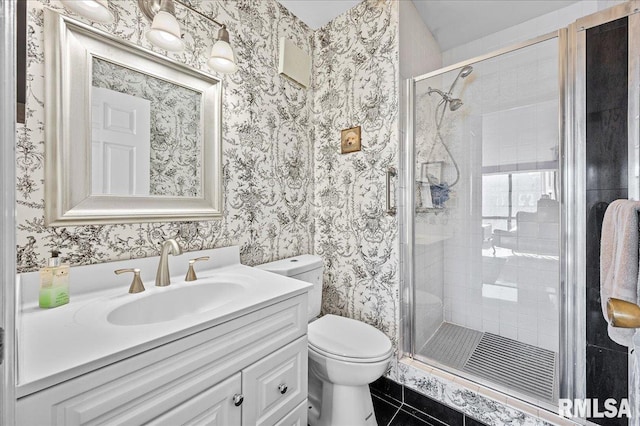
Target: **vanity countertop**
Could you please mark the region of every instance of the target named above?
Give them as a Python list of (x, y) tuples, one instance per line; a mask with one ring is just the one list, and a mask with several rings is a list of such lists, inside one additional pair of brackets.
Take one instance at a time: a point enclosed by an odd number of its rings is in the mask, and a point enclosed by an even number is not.
[[(169, 287), (155, 287), (153, 278), (159, 257), (121, 261), (71, 268), (70, 303), (53, 309), (40, 309), (38, 305), (39, 272), (19, 274), (18, 339), (18, 397), (22, 397), (169, 342), (228, 321), (278, 302), (307, 292), (311, 284), (240, 264), (238, 246), (187, 253), (169, 257), (172, 283)], [(245, 288), (241, 297), (234, 297), (211, 308), (179, 317), (173, 320), (140, 325), (114, 325), (107, 320), (108, 314), (118, 307), (136, 300), (159, 294), (179, 291), (182, 286), (215, 285), (218, 282), (239, 284)], [(136, 294), (128, 294), (131, 275), (115, 276), (113, 269), (139, 267), (147, 291)], [(208, 255), (212, 260), (196, 263), (198, 282), (183, 282), (189, 259)]]

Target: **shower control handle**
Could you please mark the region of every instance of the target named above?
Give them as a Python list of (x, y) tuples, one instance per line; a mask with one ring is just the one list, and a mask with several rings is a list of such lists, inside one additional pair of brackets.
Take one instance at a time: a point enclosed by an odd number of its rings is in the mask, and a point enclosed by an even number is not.
[(391, 197), (392, 199), (391, 190), (391, 181), (393, 177), (397, 176), (397, 171), (395, 167), (389, 167), (386, 172), (386, 212), (388, 215), (395, 216), (397, 212), (396, 206), (392, 206)]

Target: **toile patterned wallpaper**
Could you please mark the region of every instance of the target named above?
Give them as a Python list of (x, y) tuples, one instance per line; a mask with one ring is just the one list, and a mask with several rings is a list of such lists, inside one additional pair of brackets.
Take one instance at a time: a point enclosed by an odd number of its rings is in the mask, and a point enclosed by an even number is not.
[[(398, 0), (366, 0), (314, 33), (274, 0), (191, 0), (189, 4), (227, 24), (240, 64), (239, 72), (224, 77), (223, 136), (224, 218), (220, 221), (160, 223), (70, 227), (44, 227), (44, 140), (43, 7), (48, 6), (66, 13), (57, 0), (28, 0), (28, 36), (26, 125), (18, 127), (17, 166), (17, 207), (18, 272), (32, 271), (44, 263), (50, 248), (61, 248), (63, 257), (75, 265), (157, 255), (159, 242), (174, 236), (189, 251), (240, 244), (243, 263), (253, 265), (303, 253), (316, 252), (325, 262), (323, 311), (362, 320), (385, 332), (397, 346), (399, 329), (399, 266), (397, 217), (385, 214), (385, 170), (398, 164), (399, 136), (399, 83)], [(392, 360), (391, 378), (490, 424), (545, 424), (456, 384), (450, 379), (441, 379)], [(206, 56), (217, 31), (209, 23), (176, 6), (179, 21), (184, 22), (186, 52), (167, 56), (206, 71)], [(311, 89), (303, 89), (277, 73), (277, 53), (279, 36), (289, 37), (313, 57), (313, 80)], [(148, 48), (153, 48), (143, 36), (150, 23), (137, 11), (136, 0), (111, 1), (118, 20), (112, 24), (95, 26)], [(362, 125), (362, 152), (340, 155), (340, 129)]]
[[(42, 46), (43, 6), (65, 11), (56, 0), (29, 0), (29, 12), (27, 124), (18, 131), (18, 271), (32, 271), (45, 262), (49, 249), (60, 248), (65, 259), (76, 265), (156, 255), (159, 242), (174, 236), (187, 251), (240, 244), (243, 263), (253, 265), (298, 254), (316, 252), (326, 263), (323, 311), (362, 320), (381, 329), (397, 344), (399, 315), (398, 288), (399, 279), (397, 218), (385, 214), (385, 170), (397, 164), (399, 92), (398, 5), (396, 1), (366, 0), (314, 33), (274, 0), (192, 0), (191, 5), (227, 24), (241, 66), (237, 73), (224, 77), (223, 134), (224, 217), (221, 221), (160, 223), (67, 227), (46, 227), (43, 218), (44, 178), (43, 50)], [(177, 5), (178, 20), (184, 23), (186, 51), (169, 57), (207, 71), (205, 62), (216, 28)], [(285, 34), (313, 57), (313, 80), (311, 89), (304, 89), (277, 74), (278, 39)], [(143, 34), (149, 25), (132, 0), (112, 2), (118, 20), (110, 25), (93, 24), (102, 29), (151, 49)], [(362, 152), (340, 155), (340, 130), (358, 125), (362, 126)]]
[(200, 116), (201, 94), (189, 89), (98, 58), (93, 58), (93, 86), (131, 95), (150, 101), (151, 132), (150, 137), (150, 180), (149, 195), (174, 196), (201, 197), (201, 169)]
[[(396, 217), (385, 213), (385, 173), (388, 166), (397, 166), (398, 144), (399, 79), (398, 2), (365, 1), (315, 32), (314, 69), (315, 194), (316, 214), (315, 253), (323, 257), (325, 264), (323, 311), (362, 320), (383, 331), (397, 344), (399, 315), (398, 288), (399, 282), (398, 225)], [(340, 130), (361, 125), (362, 151), (341, 155), (339, 143)]]
[[(192, 0), (191, 4), (200, 11), (227, 24), (241, 66), (237, 73), (224, 77), (223, 130), (224, 219), (215, 221), (64, 227), (48, 227), (44, 225), (44, 97), (43, 8), (47, 6), (68, 14), (57, 0), (29, 0), (28, 11), (26, 125), (18, 127), (17, 158), (17, 259), (19, 272), (31, 271), (43, 264), (51, 248), (60, 248), (64, 259), (76, 265), (158, 255), (158, 242), (174, 236), (187, 251), (234, 245), (240, 245), (243, 263), (252, 265), (312, 251), (314, 230), (313, 213), (313, 169), (312, 93), (277, 74), (278, 38), (286, 35), (305, 51), (311, 52), (312, 31), (274, 0), (228, 0), (224, 1)], [(177, 5), (178, 20), (183, 23), (185, 52), (167, 55), (171, 58), (208, 72), (205, 60), (218, 31), (214, 25)], [(110, 1), (116, 17), (115, 23), (94, 25), (119, 37), (155, 50), (143, 35), (151, 25), (139, 11), (135, 0)]]

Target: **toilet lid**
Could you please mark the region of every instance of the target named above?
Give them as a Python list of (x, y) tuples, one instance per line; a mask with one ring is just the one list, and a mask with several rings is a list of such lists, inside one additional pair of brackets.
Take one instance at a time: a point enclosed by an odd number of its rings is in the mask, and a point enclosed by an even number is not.
[(363, 359), (383, 358), (389, 354), (392, 349), (391, 342), (385, 334), (372, 326), (359, 321), (334, 315), (326, 315), (308, 325), (308, 338), (309, 346), (319, 352), (348, 358)]

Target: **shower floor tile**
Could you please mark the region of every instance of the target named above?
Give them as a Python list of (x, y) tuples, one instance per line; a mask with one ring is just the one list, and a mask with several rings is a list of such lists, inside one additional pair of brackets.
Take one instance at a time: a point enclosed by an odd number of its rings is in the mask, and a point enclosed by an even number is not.
[(479, 343), (484, 333), (479, 331), (444, 322), (424, 346), (419, 353), (422, 355), (459, 370), (463, 369), (469, 359)]
[(557, 354), (551, 351), (487, 332), (481, 332), (445, 322), (418, 353), (439, 363), (528, 395), (548, 401), (555, 401)]

